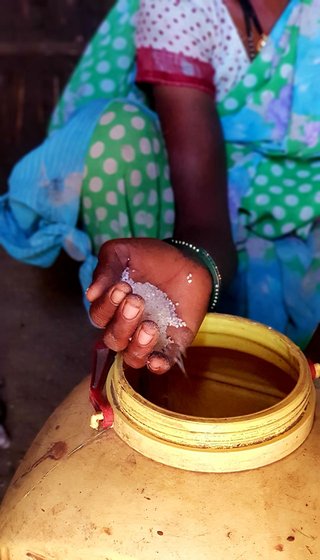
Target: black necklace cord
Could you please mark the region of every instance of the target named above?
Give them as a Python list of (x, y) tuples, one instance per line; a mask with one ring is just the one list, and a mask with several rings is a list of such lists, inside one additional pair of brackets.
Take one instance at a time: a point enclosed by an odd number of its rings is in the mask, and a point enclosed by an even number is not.
[[(256, 55), (265, 44), (267, 37), (263, 30), (263, 29), (256, 12), (253, 6), (249, 0), (239, 0), (243, 13), (246, 31), (246, 34), (248, 49), (250, 60), (254, 59)], [(254, 36), (253, 27), (255, 28), (260, 37), (258, 44), (256, 49), (254, 41)]]

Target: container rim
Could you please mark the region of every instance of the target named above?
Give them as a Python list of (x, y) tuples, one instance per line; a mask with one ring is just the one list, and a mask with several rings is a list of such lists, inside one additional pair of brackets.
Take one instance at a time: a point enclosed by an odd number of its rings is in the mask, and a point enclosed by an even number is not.
[(125, 428), (130, 426), (129, 432), (136, 431), (143, 438), (149, 438), (168, 446), (180, 446), (181, 448), (223, 452), (253, 448), (259, 446), (265, 451), (265, 445), (275, 443), (279, 437), (285, 440), (286, 434), (294, 433), (297, 437), (292, 439), (290, 449), (296, 448), (304, 441), (312, 427), (315, 405), (314, 389), (307, 360), (300, 349), (284, 335), (259, 323), (229, 315), (209, 314), (205, 319), (194, 342), (193, 346), (217, 346), (228, 349), (233, 348), (236, 339), (242, 348), (250, 348), (250, 355), (262, 356), (270, 361), (276, 360), (278, 366), (288, 374), (294, 371), (295, 386), (280, 402), (266, 409), (246, 415), (221, 418), (196, 417), (167, 410), (150, 402), (134, 390), (126, 378), (123, 367), (122, 357), (118, 355), (107, 379), (107, 395), (115, 416), (115, 431), (120, 424), (119, 435), (123, 434), (130, 445)]

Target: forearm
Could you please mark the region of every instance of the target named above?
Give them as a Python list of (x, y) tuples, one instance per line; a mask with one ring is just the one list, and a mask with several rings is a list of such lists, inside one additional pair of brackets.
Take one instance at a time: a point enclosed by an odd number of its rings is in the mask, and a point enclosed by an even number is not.
[(225, 241), (231, 241), (231, 230), (228, 210), (226, 169), (224, 147), (212, 141), (203, 146), (196, 142), (192, 145), (186, 145), (182, 143), (174, 149), (169, 150), (169, 156), (172, 182), (175, 196), (176, 210), (175, 235), (187, 235), (190, 240), (201, 241), (203, 246), (210, 252), (214, 247), (217, 241), (221, 241), (221, 234)]
[(175, 101), (179, 102), (181, 94), (178, 90), (177, 99), (173, 99), (173, 103), (166, 103), (166, 91), (160, 98), (156, 96), (157, 106), (167, 147), (170, 167), (171, 179), (174, 191), (176, 208), (175, 237), (188, 241), (205, 248), (213, 257), (216, 261), (226, 282), (230, 280), (235, 271), (236, 263), (236, 254), (232, 239), (228, 208), (227, 189), (227, 174), (224, 142), (219, 120), (211, 100), (191, 93), (193, 102), (187, 113), (183, 106), (178, 113)]
[(235, 273), (236, 265), (236, 253), (232, 238), (228, 209), (226, 183), (226, 168), (224, 164), (224, 149), (218, 150), (210, 158), (203, 152), (194, 149), (194, 156), (199, 158), (195, 163), (190, 156), (182, 159), (180, 152), (171, 154), (170, 166), (173, 171), (172, 176), (172, 183), (174, 187), (176, 210), (176, 217), (174, 233), (174, 237), (187, 241), (204, 248), (210, 253), (216, 262), (222, 275), (225, 285), (229, 283)]

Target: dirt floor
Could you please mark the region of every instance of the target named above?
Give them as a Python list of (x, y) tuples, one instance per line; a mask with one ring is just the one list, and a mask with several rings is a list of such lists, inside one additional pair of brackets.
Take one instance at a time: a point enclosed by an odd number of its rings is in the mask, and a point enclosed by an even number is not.
[(77, 275), (77, 265), (63, 254), (51, 269), (40, 269), (22, 264), (11, 258), (0, 248), (1, 285), (0, 294), (1, 318), (0, 351), (0, 398), (6, 405), (6, 424), (12, 443), (7, 450), (0, 449), (0, 498), (2, 497), (15, 469), (34, 437), (50, 414), (72, 388), (89, 372), (94, 342), (99, 337), (99, 331), (91, 326), (84, 308)]

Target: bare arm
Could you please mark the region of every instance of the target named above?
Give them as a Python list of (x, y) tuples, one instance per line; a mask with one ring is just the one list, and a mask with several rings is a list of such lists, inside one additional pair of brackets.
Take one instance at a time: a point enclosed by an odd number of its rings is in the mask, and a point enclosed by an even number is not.
[(176, 205), (175, 237), (194, 243), (207, 249), (217, 263), (226, 284), (231, 280), (236, 268), (236, 252), (231, 235), (231, 229), (228, 212), (226, 163), (224, 141), (219, 119), (212, 96), (197, 89), (183, 87), (156, 85), (153, 89), (156, 110), (159, 115), (168, 153)]
[[(99, 264), (87, 296), (92, 305), (90, 311), (93, 321), (105, 330), (104, 339), (107, 346), (116, 351), (123, 351), (125, 361), (133, 367), (140, 367), (145, 363), (154, 373), (162, 373), (170, 368), (176, 358), (177, 350), (182, 350), (190, 344), (199, 327), (207, 308), (212, 284), (211, 277), (206, 268), (179, 250), (154, 239), (126, 239), (106, 242), (100, 251)], [(219, 266), (225, 285), (232, 277), (236, 267), (236, 251), (232, 241), (227, 202), (227, 183), (224, 144), (218, 116), (213, 101), (209, 95), (187, 88), (156, 86), (154, 92), (156, 107), (160, 117), (168, 152), (177, 210), (175, 229), (176, 238), (194, 243), (207, 249)], [(161, 352), (153, 352), (159, 337), (156, 322), (142, 320), (144, 301), (131, 294), (131, 288), (118, 281), (127, 262), (134, 271), (136, 281), (149, 282), (159, 287), (175, 302), (179, 302), (178, 315), (186, 324), (185, 328), (173, 329), (169, 333), (175, 343)], [(193, 282), (189, 284), (187, 279), (192, 272)]]

